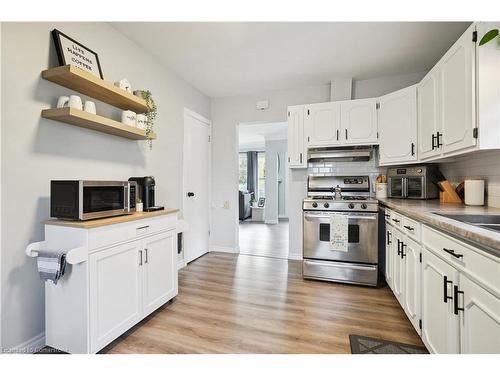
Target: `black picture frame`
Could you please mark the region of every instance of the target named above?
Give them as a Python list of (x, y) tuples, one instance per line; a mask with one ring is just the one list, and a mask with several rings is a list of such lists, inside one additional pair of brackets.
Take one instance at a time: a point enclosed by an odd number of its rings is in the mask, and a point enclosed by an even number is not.
[(265, 199), (266, 198), (262, 197), (258, 199), (258, 207), (264, 207), (265, 205)]
[[(98, 54), (84, 45), (72, 38), (56, 29), (51, 32), (54, 43), (60, 67), (62, 66), (70, 64), (78, 67), (85, 71), (95, 75), (104, 80), (101, 67), (99, 60)], [(68, 62), (67, 56), (63, 48), (62, 38), (64, 38), (71, 42), (74, 46), (78, 46), (79, 50), (83, 52), (83, 53), (87, 52), (95, 57), (97, 68), (97, 72), (87, 68), (85, 62), (78, 62), (74, 63)]]

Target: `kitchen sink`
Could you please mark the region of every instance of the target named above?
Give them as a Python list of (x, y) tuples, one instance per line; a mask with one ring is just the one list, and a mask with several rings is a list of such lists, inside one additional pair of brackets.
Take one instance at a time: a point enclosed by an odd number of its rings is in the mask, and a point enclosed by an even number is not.
[(473, 225), (481, 227), (487, 229), (500, 232), (500, 215), (488, 215), (466, 214), (442, 214), (436, 212), (435, 214), (454, 220)]

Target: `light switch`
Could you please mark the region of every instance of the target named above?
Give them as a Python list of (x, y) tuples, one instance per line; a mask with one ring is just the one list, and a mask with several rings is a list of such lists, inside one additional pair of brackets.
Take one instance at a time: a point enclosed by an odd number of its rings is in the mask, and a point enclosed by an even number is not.
[(230, 201), (226, 200), (227, 201), (224, 201), (223, 205), (224, 209), (229, 209), (230, 207)]

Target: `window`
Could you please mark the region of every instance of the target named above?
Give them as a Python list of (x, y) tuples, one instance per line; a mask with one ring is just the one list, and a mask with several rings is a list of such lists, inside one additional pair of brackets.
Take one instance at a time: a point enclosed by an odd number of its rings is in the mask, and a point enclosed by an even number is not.
[(245, 153), (239, 153), (239, 190), (242, 191), (246, 191), (247, 189), (247, 154)]
[(266, 174), (265, 165), (265, 152), (258, 152), (258, 182), (257, 195), (256, 199), (263, 197), (265, 197), (265, 178)]

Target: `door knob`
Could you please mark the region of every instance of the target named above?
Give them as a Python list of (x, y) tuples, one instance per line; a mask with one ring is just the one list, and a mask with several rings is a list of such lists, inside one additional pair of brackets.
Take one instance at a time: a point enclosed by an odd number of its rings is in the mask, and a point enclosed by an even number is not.
[(196, 195), (192, 192), (188, 192), (187, 195), (189, 197), (193, 197)]

